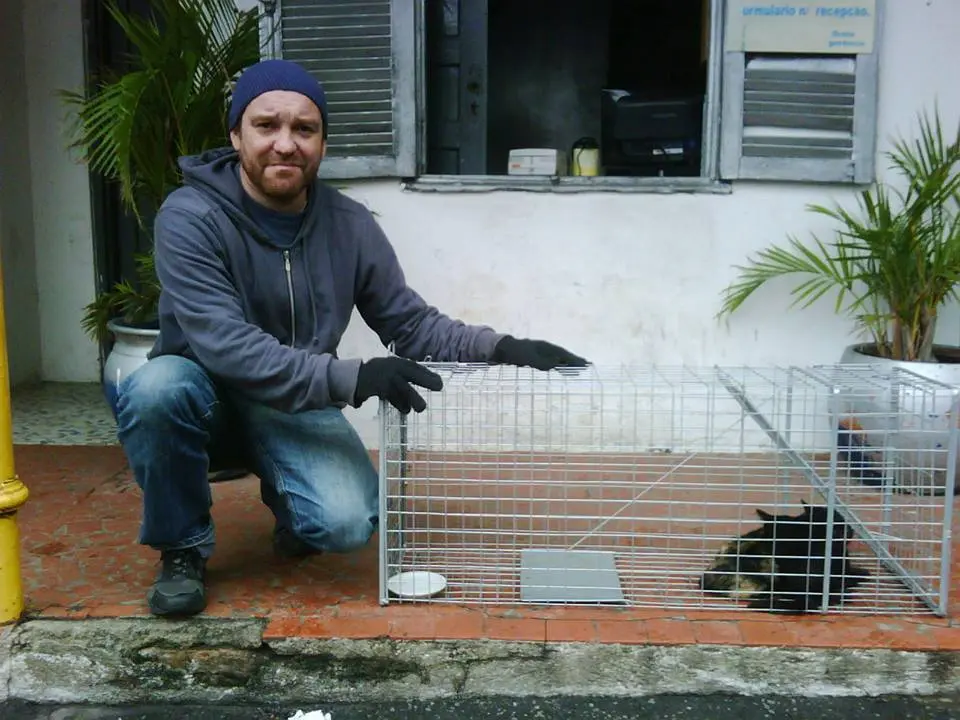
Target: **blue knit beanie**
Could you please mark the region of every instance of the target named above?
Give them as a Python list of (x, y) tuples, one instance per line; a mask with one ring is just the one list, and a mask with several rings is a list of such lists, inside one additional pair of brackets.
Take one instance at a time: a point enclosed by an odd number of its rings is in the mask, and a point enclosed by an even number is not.
[(325, 92), (320, 83), (303, 67), (291, 61), (280, 59), (272, 59), (259, 62), (247, 68), (238, 79), (233, 92), (228, 118), (228, 123), (231, 130), (236, 128), (247, 105), (261, 94), (275, 90), (281, 90), (297, 92), (311, 99), (320, 110), (323, 123), (322, 136), (327, 138), (327, 113)]

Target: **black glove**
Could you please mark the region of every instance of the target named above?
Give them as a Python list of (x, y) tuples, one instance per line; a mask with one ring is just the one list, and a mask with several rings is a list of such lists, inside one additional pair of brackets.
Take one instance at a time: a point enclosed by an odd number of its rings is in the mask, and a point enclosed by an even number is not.
[(493, 357), (494, 362), (519, 366), (528, 366), (545, 371), (560, 367), (586, 367), (588, 361), (556, 345), (542, 340), (520, 339), (507, 335), (498, 342), (494, 350)]
[(408, 414), (412, 408), (419, 413), (426, 409), (426, 403), (419, 393), (412, 387), (411, 383), (436, 391), (442, 390), (443, 384), (440, 376), (410, 360), (392, 356), (372, 359), (361, 364), (358, 374), (354, 402), (358, 406), (373, 395), (388, 401), (403, 414)]

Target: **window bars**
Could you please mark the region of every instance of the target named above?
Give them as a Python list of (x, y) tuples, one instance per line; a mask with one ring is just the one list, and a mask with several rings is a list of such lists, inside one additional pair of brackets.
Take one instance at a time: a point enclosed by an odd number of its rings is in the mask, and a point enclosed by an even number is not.
[(403, 416), (383, 402), (380, 409), (380, 602), (596, 604), (664, 608), (735, 609), (798, 612), (946, 613), (949, 587), (951, 515), (957, 457), (958, 390), (903, 369), (853, 365), (777, 368), (603, 367), (544, 372), (501, 365), (426, 363), (444, 378), (444, 390), (429, 394), (425, 413)]

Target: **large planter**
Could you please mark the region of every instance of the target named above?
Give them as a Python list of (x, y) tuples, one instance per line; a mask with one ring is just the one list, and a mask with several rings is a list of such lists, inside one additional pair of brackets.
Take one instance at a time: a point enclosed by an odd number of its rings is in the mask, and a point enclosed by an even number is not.
[[(939, 495), (960, 493), (960, 483), (947, 472), (951, 431), (958, 423), (956, 402), (958, 395), (947, 388), (931, 393), (906, 382), (888, 391), (883, 383), (878, 383), (876, 392), (858, 393), (855, 400), (844, 399), (843, 407), (833, 408), (839, 415), (841, 456), (865, 484), (885, 487), (896, 492)], [(935, 347), (936, 356), (947, 361), (934, 363), (891, 360), (870, 354), (869, 345), (855, 344), (845, 348), (840, 359), (841, 363), (874, 366), (880, 375), (889, 375), (894, 368), (902, 368), (914, 374), (960, 389), (960, 349), (949, 347)], [(960, 456), (953, 473), (960, 473)]]
[(152, 349), (159, 334), (159, 329), (128, 326), (116, 321), (109, 321), (108, 327), (115, 339), (112, 349), (108, 355), (103, 370), (103, 385), (104, 393), (115, 418), (117, 414), (117, 389), (123, 379), (146, 362), (148, 353)]

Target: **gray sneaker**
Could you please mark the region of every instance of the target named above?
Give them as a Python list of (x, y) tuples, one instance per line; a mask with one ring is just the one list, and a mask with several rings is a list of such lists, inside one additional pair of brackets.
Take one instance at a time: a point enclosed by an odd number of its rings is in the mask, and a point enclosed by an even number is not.
[(148, 593), (147, 599), (150, 611), (155, 615), (193, 615), (202, 611), (206, 606), (205, 579), (205, 568), (206, 562), (196, 549), (190, 548), (181, 550), (172, 550), (161, 552), (162, 566), (161, 573)]

